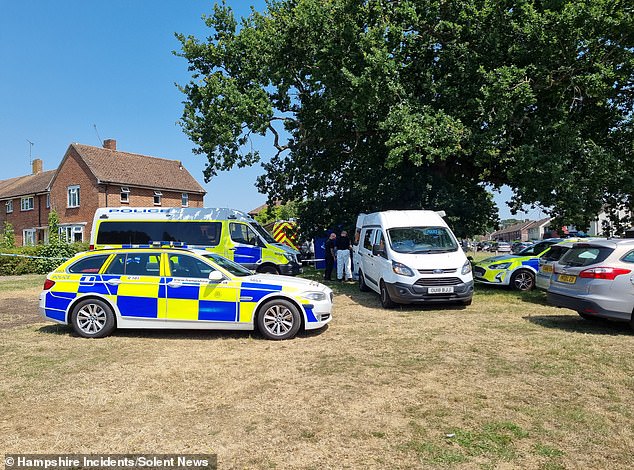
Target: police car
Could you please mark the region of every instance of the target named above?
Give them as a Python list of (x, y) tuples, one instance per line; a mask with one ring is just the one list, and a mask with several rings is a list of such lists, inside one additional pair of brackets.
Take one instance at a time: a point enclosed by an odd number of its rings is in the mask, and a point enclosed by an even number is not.
[(277, 340), (293, 338), (300, 329), (309, 330), (322, 328), (330, 322), (333, 297), (331, 289), (320, 283), (303, 279), (269, 274), (256, 274), (219, 255), (202, 250), (170, 247), (132, 247), (121, 249), (109, 249), (86, 252), (76, 255), (47, 276), (39, 301), (40, 313), (48, 320), (63, 324), (70, 324), (79, 336), (90, 338), (100, 338), (108, 335), (118, 328), (259, 330), (265, 338)]
[(558, 238), (550, 238), (542, 241), (536, 244), (526, 248), (517, 254), (497, 256), (485, 259), (474, 266), (473, 271), (475, 281), (484, 284), (504, 286), (511, 286), (514, 290), (527, 291), (533, 289), (535, 282), (535, 275), (538, 268), (539, 258), (549, 251), (551, 246), (563, 240)]

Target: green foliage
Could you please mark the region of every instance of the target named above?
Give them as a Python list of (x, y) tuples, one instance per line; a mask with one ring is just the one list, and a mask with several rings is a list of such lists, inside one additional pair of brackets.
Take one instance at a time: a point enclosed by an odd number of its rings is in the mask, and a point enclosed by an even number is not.
[(39, 245), (8, 249), (2, 249), (2, 254), (9, 255), (18, 255), (16, 256), (0, 256), (0, 276), (5, 275), (19, 275), (32, 273), (45, 274), (55, 269), (67, 259), (82, 251), (86, 251), (87, 247), (86, 244), (80, 243), (75, 244), (57, 243), (58, 244)]
[(0, 248), (15, 248), (15, 236), (14, 229), (13, 225), (9, 222), (5, 222), (3, 231), (2, 236), (0, 240)]
[(290, 201), (285, 204), (277, 206), (276, 205), (268, 206), (266, 210), (262, 211), (255, 216), (255, 218), (262, 226), (280, 220), (288, 220), (298, 218), (298, 204), (292, 201)]
[(48, 218), (48, 222), (49, 244), (56, 245), (59, 241), (59, 218), (57, 212), (54, 210), (50, 210)]
[(442, 0), (385, 2), (380, 0), (272, 0), (264, 13), (254, 12), (239, 22), (223, 2), (205, 20), (211, 31), (207, 42), (177, 33), (193, 80), (180, 88), (187, 98), (180, 123), (200, 154), (207, 156), (206, 180), (220, 171), (254, 164), (262, 158), (249, 144), (252, 134), (272, 134), (274, 153), (257, 185), (270, 199), (298, 200), (302, 223), (309, 231), (340, 223), (352, 223), (358, 213), (386, 209), (444, 209), (459, 237), (475, 234), (496, 223), (495, 207), (486, 187), (511, 186), (516, 195), (511, 208), (516, 211), (528, 205), (546, 207), (557, 219), (554, 223), (586, 227), (603, 206), (610, 211), (634, 206), (634, 159), (632, 78), (634, 74), (634, 17), (623, 0), (504, 1)]

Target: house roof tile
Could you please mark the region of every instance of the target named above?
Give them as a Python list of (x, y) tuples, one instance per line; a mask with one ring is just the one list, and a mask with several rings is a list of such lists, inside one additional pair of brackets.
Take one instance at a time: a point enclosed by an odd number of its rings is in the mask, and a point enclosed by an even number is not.
[(0, 199), (5, 199), (46, 192), (56, 170), (49, 170), (33, 175), (20, 176), (0, 181)]
[(206, 192), (196, 180), (184, 167), (180, 161), (163, 159), (149, 156), (74, 143), (71, 145), (85, 162), (93, 174), (100, 182), (128, 186), (137, 186), (197, 193), (202, 193)]

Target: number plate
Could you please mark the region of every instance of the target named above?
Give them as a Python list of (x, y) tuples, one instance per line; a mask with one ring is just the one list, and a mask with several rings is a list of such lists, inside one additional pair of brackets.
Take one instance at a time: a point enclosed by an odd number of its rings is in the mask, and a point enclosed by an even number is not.
[(576, 276), (566, 275), (559, 275), (558, 277), (558, 281), (561, 282), (565, 283), (574, 284), (576, 281)]
[(453, 293), (454, 291), (454, 287), (452, 286), (444, 286), (442, 287), (429, 287), (427, 293), (430, 294), (442, 294)]
[(551, 265), (544, 265), (541, 267), (541, 271), (545, 273), (552, 273), (553, 271), (553, 266)]

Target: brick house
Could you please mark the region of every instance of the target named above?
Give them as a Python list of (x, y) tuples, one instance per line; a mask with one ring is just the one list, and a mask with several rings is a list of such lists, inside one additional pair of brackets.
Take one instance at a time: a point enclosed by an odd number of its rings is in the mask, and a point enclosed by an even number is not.
[(60, 234), (70, 241), (89, 241), (95, 209), (102, 207), (124, 206), (137, 207), (147, 206), (166, 207), (203, 207), (203, 199), (206, 192), (202, 187), (184, 167), (180, 161), (163, 159), (116, 150), (116, 141), (108, 138), (102, 148), (74, 143), (69, 146), (57, 170), (42, 171), (42, 160), (36, 159), (33, 163), (33, 174), (0, 181), (0, 229), (4, 229), (4, 224), (8, 221), (14, 226), (16, 246), (48, 241), (48, 214), (52, 208), (57, 211), (60, 221)]

